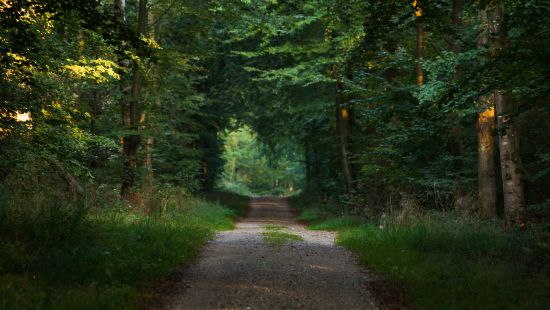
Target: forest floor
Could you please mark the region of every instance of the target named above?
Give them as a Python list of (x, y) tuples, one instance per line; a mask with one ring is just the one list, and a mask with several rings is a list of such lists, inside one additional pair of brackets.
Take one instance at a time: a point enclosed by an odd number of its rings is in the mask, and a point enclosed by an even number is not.
[(196, 261), (189, 266), (184, 266), (171, 277), (158, 285), (157, 290), (162, 290), (164, 296), (159, 304), (153, 308), (161, 309), (378, 309), (372, 291), (376, 292), (377, 277), (358, 265), (356, 257), (353, 253), (335, 244), (335, 233), (324, 231), (310, 231), (304, 226), (292, 220), (293, 213), (285, 199), (275, 198), (257, 198), (250, 201), (248, 215), (236, 225), (236, 229), (219, 233), (204, 249)]

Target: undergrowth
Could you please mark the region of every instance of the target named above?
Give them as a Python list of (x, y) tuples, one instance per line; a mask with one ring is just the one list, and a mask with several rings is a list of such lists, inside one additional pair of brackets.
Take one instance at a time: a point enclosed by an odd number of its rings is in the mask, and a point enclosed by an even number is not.
[(223, 202), (217, 203), (199, 199), (179, 191), (166, 191), (155, 200), (160, 206), (147, 209), (133, 207), (112, 202), (108, 205), (95, 206), (93, 202), (85, 200), (73, 201), (47, 198), (45, 193), (29, 193), (28, 206), (15, 199), (15, 195), (2, 194), (0, 208), (0, 309), (130, 309), (139, 307), (144, 298), (141, 293), (147, 283), (164, 276), (180, 264), (188, 262), (196, 256), (199, 249), (217, 230), (224, 230), (233, 228), (233, 219), (245, 209), (244, 197), (231, 198), (234, 209), (223, 206)]
[(238, 193), (229, 192), (225, 192), (216, 192), (210, 193), (205, 195), (206, 200), (214, 203), (223, 205), (234, 211), (238, 217), (245, 217), (248, 210), (248, 203), (250, 199), (250, 196), (242, 195)]
[(321, 204), (307, 206), (303, 201), (294, 198), (294, 206), (301, 210), (300, 219), (310, 222), (310, 229), (322, 229), (338, 231), (337, 243), (359, 254), (361, 263), (365, 264), (373, 271), (386, 276), (390, 281), (400, 284), (411, 303), (419, 309), (547, 309), (550, 304), (550, 248), (544, 232), (535, 228), (525, 231), (504, 231), (498, 222), (480, 220), (449, 212), (439, 212), (411, 214), (401, 213), (388, 214), (366, 219), (328, 212)]

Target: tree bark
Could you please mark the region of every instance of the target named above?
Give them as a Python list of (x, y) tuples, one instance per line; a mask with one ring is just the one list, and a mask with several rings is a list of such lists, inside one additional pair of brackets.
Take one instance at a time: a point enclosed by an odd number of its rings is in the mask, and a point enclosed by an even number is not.
[(501, 90), (495, 91), (495, 103), (497, 115), (502, 180), (503, 184), (504, 206), (504, 214), (507, 225), (511, 226), (523, 224), (523, 215), (525, 206), (523, 182), (523, 170), (520, 156), (519, 139), (519, 132), (516, 118), (517, 108), (515, 101)]
[[(507, 226), (523, 225), (524, 220), (523, 215), (525, 207), (523, 180), (523, 171), (520, 154), (519, 135), (519, 131), (517, 123), (517, 115), (518, 109), (516, 101), (502, 89), (494, 90), (495, 105), (497, 116), (497, 124), (499, 140), (500, 159), (504, 201), (504, 215)], [(497, 57), (508, 48), (509, 42), (506, 31), (503, 26), (504, 22), (504, 8), (501, 1), (496, 1), (490, 4), (489, 30), (492, 35), (491, 50), (492, 56)]]
[[(121, 195), (123, 199), (131, 199), (132, 189), (136, 184), (138, 157), (139, 148), (141, 143), (141, 135), (139, 134), (140, 118), (140, 96), (143, 78), (139, 69), (135, 65), (133, 72), (133, 76), (130, 94), (130, 100), (126, 106), (124, 103), (124, 120), (127, 130), (133, 132), (130, 134), (126, 134), (123, 139), (123, 150), (122, 154), (123, 160), (123, 171), (121, 189)], [(138, 34), (145, 34), (147, 22), (147, 0), (139, 0), (138, 30)]]
[(308, 137), (306, 137), (305, 139), (304, 148), (305, 166), (306, 178), (306, 182), (308, 188), (312, 180), (312, 167), (310, 149), (310, 143)]
[[(144, 166), (146, 171), (144, 184), (144, 188), (146, 191), (150, 191), (154, 184), (153, 161), (154, 136), (150, 133), (146, 140), (145, 147), (145, 155)], [(149, 10), (147, 13), (149, 24), (149, 37), (154, 40), (156, 40), (155, 25), (155, 18), (153, 13)], [(157, 106), (160, 106), (160, 98), (156, 103)], [(143, 122), (146, 121), (145, 117), (145, 113), (143, 113)], [(207, 166), (204, 170), (208, 171)], [(140, 8), (140, 15), (141, 13), (141, 6)], [(142, 126), (145, 127), (145, 124)]]
[(481, 215), (488, 218), (492, 218), (496, 216), (496, 202), (497, 192), (496, 181), (495, 158), (496, 150), (493, 132), (495, 125), (495, 113), (492, 98), (483, 98), (487, 107), (485, 111), (479, 113), (477, 130), (478, 134), (478, 192), (480, 211)]
[[(481, 96), (480, 101), (485, 110), (478, 114), (478, 123), (477, 127), (478, 137), (478, 194), (479, 206), (481, 215), (488, 218), (496, 218), (497, 189), (495, 159), (496, 151), (495, 139), (493, 133), (495, 126), (494, 96)], [(487, 17), (487, 10), (482, 10), (479, 17), (482, 25), (478, 46), (481, 48), (487, 46), (489, 34), (489, 23)]]
[(69, 187), (70, 191), (80, 196), (85, 196), (85, 190), (75, 177), (67, 171), (59, 161), (52, 157), (47, 159), (47, 161), (50, 165), (65, 181)]
[[(149, 192), (152, 188), (154, 184), (153, 163), (153, 153), (154, 137), (150, 136), (146, 138), (145, 149), (145, 158), (143, 163), (145, 170), (145, 179), (143, 183), (143, 187), (145, 192)], [(143, 113), (140, 121), (142, 129), (146, 129), (146, 113)]]
[[(452, 114), (452, 122), (449, 131), (450, 152), (452, 156), (452, 168), (455, 173), (454, 184), (454, 197), (455, 207), (462, 210), (467, 211), (473, 206), (468, 205), (464, 202), (470, 202), (469, 196), (469, 192), (465, 191), (461, 183), (461, 172), (463, 168), (463, 153), (461, 140), (462, 138), (463, 127), (460, 122), (459, 116), (455, 113)], [(451, 51), (455, 54), (460, 53), (461, 49), (460, 35), (461, 31), (462, 21), (461, 17), (463, 4), (461, 0), (453, 0), (452, 3), (451, 22), (453, 29), (451, 40)], [(453, 79), (459, 82), (463, 75), (461, 68), (456, 68), (453, 75)]]
[(117, 21), (121, 24), (124, 24), (126, 19), (125, 18), (125, 13), (126, 1), (124, 0), (114, 0), (115, 9), (116, 15), (115, 17)]
[(451, 22), (454, 28), (455, 35), (453, 39), (452, 48), (453, 53), (459, 53), (461, 49), (461, 45), (458, 34), (462, 25), (462, 20), (461, 16), (463, 8), (463, 1), (461, 0), (453, 0), (452, 5), (452, 11)]
[(349, 148), (348, 144), (349, 140), (350, 118), (349, 111), (347, 107), (343, 106), (345, 100), (343, 92), (343, 86), (342, 82), (338, 81), (337, 83), (336, 106), (337, 128), (339, 139), (339, 144), (343, 177), (345, 182), (346, 192), (350, 193), (353, 189), (353, 179), (351, 171), (351, 167), (349, 159)]
[(425, 49), (424, 38), (425, 40), (425, 26), (423, 14), (423, 10), (420, 4), (415, 0), (412, 4), (416, 18), (417, 25), (416, 42), (416, 77), (417, 85), (420, 86), (424, 85), (425, 81), (422, 63), (424, 57)]

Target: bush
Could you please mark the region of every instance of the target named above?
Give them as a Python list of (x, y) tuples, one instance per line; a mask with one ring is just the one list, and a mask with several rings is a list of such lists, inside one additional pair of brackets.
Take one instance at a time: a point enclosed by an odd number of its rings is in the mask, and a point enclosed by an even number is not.
[(24, 252), (30, 255), (25, 258), (19, 256), (16, 260), (18, 265), (24, 266), (34, 259), (38, 255), (52, 247), (58, 246), (67, 242), (71, 239), (85, 217), (88, 210), (84, 198), (70, 191), (65, 182), (45, 161), (38, 160), (33, 162), (29, 161), (23, 163), (11, 172), (9, 177), (1, 184), (0, 195), (0, 239), (5, 246), (10, 247), (17, 252)]

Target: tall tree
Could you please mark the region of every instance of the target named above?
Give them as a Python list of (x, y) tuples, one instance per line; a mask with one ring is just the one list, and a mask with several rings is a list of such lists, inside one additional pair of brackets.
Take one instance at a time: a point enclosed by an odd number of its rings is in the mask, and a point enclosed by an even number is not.
[(416, 17), (416, 27), (417, 25), (416, 34), (416, 75), (417, 85), (420, 86), (424, 85), (425, 81), (424, 72), (422, 62), (424, 58), (425, 50), (425, 27), (423, 7), (420, 0), (414, 0), (412, 4), (413, 9)]
[[(484, 110), (478, 113), (478, 124), (477, 128), (478, 138), (478, 198), (481, 214), (486, 217), (495, 217), (496, 213), (497, 191), (495, 162), (496, 146), (493, 133), (495, 125), (494, 97), (485, 95), (478, 98)], [(487, 9), (480, 11), (480, 20), (482, 24), (481, 29), (478, 47), (483, 48), (487, 47), (489, 34), (489, 23), (487, 17)]]
[[(139, 129), (141, 121), (140, 102), (140, 96), (142, 87), (143, 79), (139, 64), (135, 63), (132, 67), (132, 81), (128, 102), (124, 98), (123, 115), (123, 119), (126, 133), (123, 138), (123, 148), (122, 152), (123, 164), (123, 172), (121, 188), (121, 196), (125, 199), (131, 199), (132, 189), (136, 184), (138, 161), (138, 153), (142, 138), (139, 133)], [(147, 29), (147, 0), (139, 0), (139, 7), (137, 31), (138, 35), (146, 35)], [(123, 3), (125, 0), (117, 0), (118, 3)]]
[[(497, 121), (498, 132), (501, 170), (504, 200), (504, 212), (506, 223), (511, 226), (524, 223), (523, 215), (525, 207), (523, 180), (523, 169), (520, 155), (518, 119), (518, 110), (517, 101), (511, 96), (507, 90), (498, 89), (494, 91), (494, 99)], [(489, 4), (488, 19), (490, 24), (489, 28), (492, 35), (491, 49), (494, 57), (498, 57), (502, 54), (507, 52), (509, 45), (507, 30), (505, 26), (505, 13), (503, 3), (499, 0)]]
[[(144, 189), (149, 192), (152, 188), (154, 183), (153, 166), (153, 158), (154, 136), (151, 131), (146, 138), (145, 149), (145, 155), (144, 164), (145, 172)], [(149, 38), (155, 42), (158, 40), (155, 29), (157, 21), (153, 12), (150, 8), (147, 13), (148, 14)], [(147, 114), (143, 111), (141, 119), (141, 123), (146, 123)], [(161, 104), (161, 99), (156, 97), (155, 104), (158, 108)]]
[(490, 96), (485, 96), (480, 99), (483, 105), (484, 111), (479, 113), (477, 131), (478, 129), (478, 198), (481, 214), (486, 217), (496, 217), (496, 206), (497, 192), (496, 181), (495, 158), (496, 152), (495, 141), (493, 133), (495, 126), (495, 112), (493, 104), (493, 98)]
[(340, 79), (337, 79), (336, 86), (336, 94), (335, 98), (336, 108), (337, 131), (339, 140), (339, 145), (341, 160), (342, 172), (347, 193), (351, 193), (353, 189), (353, 178), (351, 169), (349, 149), (350, 121), (350, 115), (348, 107), (346, 105), (346, 97), (344, 93), (343, 85)]

